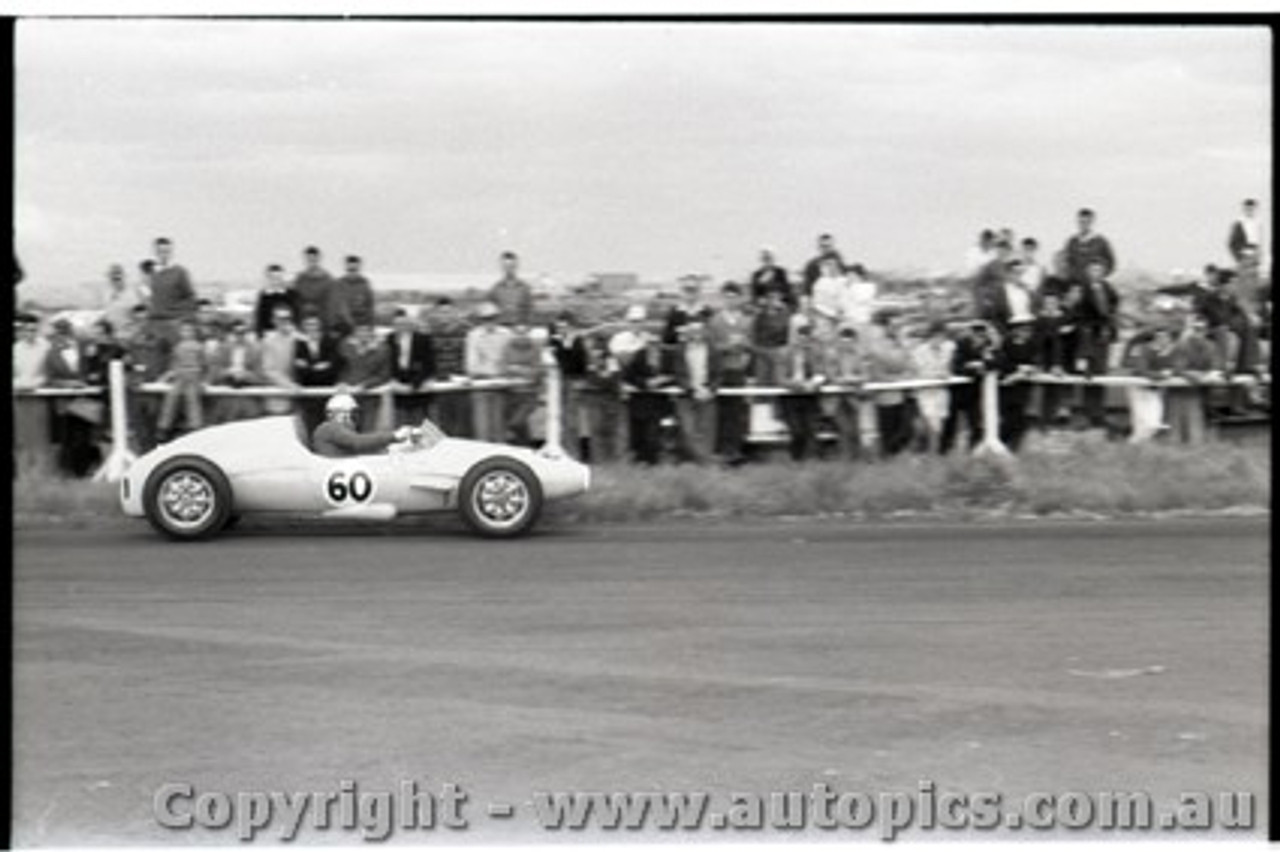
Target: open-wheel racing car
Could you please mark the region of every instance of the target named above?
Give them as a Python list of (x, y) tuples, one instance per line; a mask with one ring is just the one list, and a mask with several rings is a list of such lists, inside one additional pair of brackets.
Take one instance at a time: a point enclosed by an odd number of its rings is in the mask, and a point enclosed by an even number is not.
[(127, 516), (146, 517), (157, 530), (177, 540), (208, 539), (234, 524), (242, 515), (264, 513), (302, 514), (320, 518), (391, 520), (399, 515), (457, 511), (474, 531), (488, 537), (512, 537), (526, 532), (536, 523), (545, 501), (579, 495), (590, 487), (590, 468), (554, 449), (534, 450), (501, 444), (447, 437), (426, 443), (417, 439), (394, 444), (384, 453), (337, 458), (312, 453), (300, 420), (285, 414), (207, 427), (160, 446), (135, 460), (120, 482), (122, 507)]

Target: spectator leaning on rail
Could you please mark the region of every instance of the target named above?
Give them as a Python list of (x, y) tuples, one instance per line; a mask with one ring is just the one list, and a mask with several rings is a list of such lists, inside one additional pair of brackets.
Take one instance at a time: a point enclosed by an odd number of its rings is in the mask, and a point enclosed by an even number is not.
[[(278, 304), (274, 310), (269, 329), (261, 338), (260, 349), (261, 373), (267, 384), (289, 394), (299, 388), (294, 373), (294, 362), (299, 339), (292, 310), (286, 304)], [(263, 407), (268, 414), (286, 414), (293, 410), (293, 398), (283, 395), (263, 398)]]
[(177, 325), (179, 320), (190, 318), (195, 314), (197, 303), (196, 292), (188, 272), (183, 266), (172, 262), (173, 252), (173, 243), (168, 237), (159, 237), (154, 242), (155, 261), (150, 274), (150, 320), (156, 324), (160, 333), (172, 342), (177, 339)]
[[(39, 317), (26, 312), (15, 314), (14, 339), (12, 350), (13, 387), (15, 391), (33, 390), (45, 384), (44, 369), (49, 344), (39, 336)], [(49, 433), (48, 410), (43, 400), (29, 400), (15, 399), (13, 410), (13, 476), (18, 476), (28, 463), (37, 463), (39, 458), (37, 448), (47, 443)]]
[(514, 251), (504, 251), (500, 257), (502, 272), (502, 278), (494, 284), (487, 297), (498, 309), (497, 320), (499, 324), (509, 326), (518, 324), (527, 326), (531, 324), (533, 308), (532, 291), (530, 285), (518, 277), (519, 258)]
[[(94, 430), (102, 421), (102, 403), (98, 400), (72, 397), (55, 399), (52, 423), (55, 442), (59, 445), (58, 466), (64, 472), (77, 477), (86, 475), (102, 458), (94, 442)], [(71, 323), (66, 319), (54, 320), (44, 367), (47, 386), (58, 388), (76, 388), (88, 386), (84, 376), (85, 358), (82, 344), (76, 337)]]
[[(1063, 306), (1061, 297), (1056, 291), (1044, 290), (1036, 312), (1034, 337), (1038, 343), (1039, 351), (1038, 366), (1040, 370), (1059, 376), (1064, 374), (1074, 358), (1074, 322)], [(1043, 384), (1042, 389), (1041, 426), (1046, 428), (1051, 424), (1069, 422), (1070, 412), (1063, 404), (1064, 395), (1062, 386), (1055, 384)]]
[[(718, 365), (715, 353), (708, 340), (705, 322), (693, 321), (680, 326), (679, 340), (671, 353), (672, 372), (675, 384), (682, 392), (673, 399), (679, 434), (679, 451), (684, 459), (696, 463), (706, 463), (714, 453), (716, 404), (715, 399)], [(776, 292), (768, 298), (778, 298)]]
[(762, 386), (778, 385), (785, 370), (785, 352), (788, 344), (793, 314), (784, 301), (782, 293), (776, 289), (766, 290), (762, 300), (757, 304), (752, 321), (752, 343), (755, 381)]
[(586, 392), (587, 372), (589, 357), (587, 337), (576, 330), (574, 314), (566, 310), (559, 313), (548, 327), (547, 344), (558, 366), (561, 376), (562, 445), (580, 459), (586, 459), (588, 451), (587, 437), (591, 434), (591, 409), (594, 402), (592, 395)]
[[(371, 319), (356, 324), (353, 334), (341, 340), (338, 345), (339, 359), (339, 382), (351, 388), (368, 391), (385, 388), (391, 380), (390, 350), (385, 340), (379, 338)], [(359, 397), (361, 415), (366, 422), (374, 422), (381, 400), (373, 396), (365, 395)], [(392, 412), (388, 411), (388, 416), (393, 418)]]
[(626, 441), (625, 431), (627, 425), (625, 404), (621, 397), (621, 362), (609, 349), (610, 340), (603, 334), (591, 334), (586, 339), (586, 368), (583, 397), (587, 416), (585, 433), (587, 444), (582, 460), (595, 463), (615, 461), (622, 457)]
[[(337, 341), (327, 333), (320, 316), (304, 312), (302, 321), (301, 336), (295, 341), (293, 375), (297, 383), (304, 387), (331, 387), (337, 383), (341, 367), (340, 355)], [(323, 401), (314, 397), (304, 397), (297, 402), (307, 428), (321, 421)]]
[[(468, 332), (465, 350), (465, 364), (468, 378), (474, 379), (493, 379), (503, 377), (507, 345), (512, 335), (511, 329), (499, 324), (499, 309), (493, 302), (483, 302), (476, 309), (477, 325)], [(483, 441), (502, 442), (506, 436), (506, 395), (503, 390), (487, 389), (473, 389), (470, 393), (471, 419), (475, 437)]]
[(41, 387), (46, 383), (45, 364), (49, 349), (48, 341), (41, 337), (39, 333), (40, 320), (34, 313), (20, 313), (15, 316), (15, 338), (12, 349), (12, 380), (14, 390), (29, 390)]
[(1188, 387), (1170, 386), (1166, 392), (1166, 417), (1173, 439), (1182, 443), (1197, 444), (1204, 442), (1207, 433), (1206, 414), (1208, 395), (1203, 383), (1220, 378), (1222, 363), (1219, 349), (1204, 335), (1204, 318), (1189, 312), (1184, 318), (1180, 335), (1174, 345), (1171, 360), (1174, 375), (1185, 379), (1190, 383)]
[[(948, 336), (945, 323), (935, 320), (926, 327), (923, 340), (914, 346), (911, 351), (919, 379), (943, 379), (950, 378), (956, 343)], [(914, 392), (918, 410), (929, 452), (936, 453), (940, 448), (942, 431), (950, 406), (950, 389), (946, 387), (920, 388)]]
[[(1131, 374), (1158, 382), (1173, 376), (1174, 360), (1174, 338), (1171, 329), (1163, 325), (1155, 325), (1142, 330), (1130, 340), (1121, 364)], [(1165, 408), (1166, 388), (1134, 386), (1125, 388), (1129, 398), (1130, 424), (1130, 442), (1136, 443), (1148, 440), (1159, 432), (1165, 421)]]
[(272, 328), (276, 309), (282, 307), (288, 310), (295, 325), (298, 319), (297, 310), (297, 292), (287, 286), (283, 266), (274, 263), (267, 266), (264, 273), (264, 281), (257, 297), (254, 314), (254, 333), (262, 340)]
[(998, 321), (999, 305), (1003, 297), (1003, 290), (1010, 273), (1008, 265), (1013, 256), (1011, 244), (1003, 240), (997, 240), (994, 245), (994, 254), (992, 259), (979, 270), (972, 283), (972, 292), (973, 312), (977, 318), (993, 323)]
[[(1102, 259), (1094, 259), (1086, 267), (1086, 281), (1080, 288), (1079, 302), (1076, 309), (1078, 337), (1076, 359), (1076, 371), (1088, 377), (1107, 375), (1108, 370), (1110, 346), (1117, 339), (1120, 297), (1107, 278), (1106, 265)], [(1105, 427), (1104, 387), (1091, 384), (1084, 387), (1084, 402), (1085, 414), (1092, 428)]]
[(330, 289), (328, 312), (330, 331), (337, 337), (344, 338), (351, 334), (361, 324), (374, 324), (375, 300), (370, 280), (362, 272), (362, 261), (359, 256), (350, 255), (345, 258), (345, 274), (334, 281)]
[(178, 339), (174, 345), (170, 356), (168, 369), (160, 380), (170, 384), (165, 394), (157, 426), (160, 443), (170, 441), (174, 435), (173, 428), (179, 402), (183, 402), (185, 423), (188, 430), (198, 430), (204, 426), (203, 405), (203, 392), (207, 371), (205, 349), (198, 337), (197, 326), (193, 318), (178, 321)]
[(944, 454), (949, 453), (954, 445), (960, 422), (963, 418), (968, 434), (968, 447), (971, 451), (983, 438), (983, 425), (980, 402), (980, 383), (987, 372), (996, 365), (995, 344), (988, 324), (980, 320), (972, 322), (966, 332), (956, 339), (951, 372), (955, 376), (971, 379), (968, 383), (955, 385), (950, 388), (948, 417), (944, 423), (939, 450)]
[(826, 344), (813, 335), (812, 323), (802, 315), (796, 315), (791, 342), (786, 349), (782, 385), (789, 393), (780, 399), (781, 414), (789, 433), (789, 450), (792, 460), (801, 461), (817, 456), (819, 447), (817, 438), (820, 410), (818, 390), (826, 381)]
[(530, 446), (534, 443), (535, 431), (531, 418), (537, 410), (540, 397), (543, 372), (541, 346), (533, 339), (527, 326), (518, 322), (511, 327), (511, 334), (504, 349), (501, 373), (509, 378), (528, 383), (506, 390), (505, 413), (505, 440), (516, 445)]
[[(434, 377), (444, 381), (466, 377), (466, 343), (471, 327), (450, 297), (440, 297), (426, 319), (434, 350)], [(467, 394), (445, 391), (435, 396), (430, 404), (431, 414), (446, 434), (457, 436), (470, 436), (475, 433), (471, 423), (471, 404)]]
[(331, 295), (334, 283), (331, 274), (321, 266), (321, 250), (313, 245), (303, 250), (304, 269), (297, 274), (292, 285), (297, 320), (301, 323), (306, 315), (311, 314), (320, 318), (322, 323), (327, 325), (330, 319)]
[[(719, 365), (719, 388), (741, 388), (746, 386), (751, 367), (751, 321), (744, 309), (745, 296), (737, 283), (730, 281), (721, 287), (722, 307), (709, 321), (709, 337)], [(746, 398), (739, 396), (720, 396), (717, 401), (717, 451), (728, 464), (737, 465), (746, 460), (746, 441), (749, 425), (749, 406)]]
[[(902, 337), (901, 317), (895, 311), (881, 310), (874, 317), (875, 334), (867, 352), (868, 379), (872, 382), (894, 382), (915, 378), (916, 368), (910, 351)], [(881, 455), (887, 457), (895, 455), (908, 447), (912, 440), (910, 406), (906, 393), (901, 390), (878, 391), (874, 398)]]
[(835, 341), (829, 347), (826, 355), (828, 381), (854, 392), (824, 396), (822, 400), (824, 413), (832, 419), (836, 426), (841, 456), (848, 460), (859, 460), (863, 455), (861, 419), (861, 398), (862, 387), (866, 380), (866, 359), (859, 331), (851, 325), (841, 326)]
[[(209, 375), (211, 384), (236, 388), (254, 387), (265, 384), (262, 368), (262, 355), (260, 347), (251, 334), (248, 325), (242, 319), (235, 319), (230, 323), (227, 334), (217, 343), (209, 357)], [(255, 417), (261, 413), (262, 403), (256, 398), (234, 395), (227, 395), (215, 398), (211, 412), (214, 422), (219, 423)]]
[(406, 423), (417, 424), (428, 415), (428, 407), (426, 397), (414, 393), (435, 376), (435, 352), (431, 335), (420, 330), (406, 309), (397, 307), (392, 318), (393, 329), (386, 337), (390, 363), (390, 379), (395, 389), (403, 392), (395, 398), (396, 420), (399, 425)]
[(666, 363), (660, 338), (648, 338), (644, 347), (630, 358), (622, 370), (622, 383), (628, 394), (627, 403), (629, 426), (629, 441), (633, 459), (637, 464), (656, 465), (661, 457), (661, 425), (663, 420), (671, 414), (671, 398), (665, 391), (674, 385), (674, 378), (666, 370)]
[(156, 394), (137, 391), (141, 385), (158, 381), (167, 369), (172, 346), (149, 320), (146, 305), (137, 305), (133, 311), (134, 320), (124, 341), (128, 388), (128, 417), (134, 448), (141, 453), (153, 449), (157, 442), (156, 425), (161, 406), (161, 399)]
[(999, 438), (1009, 450), (1016, 452), (1020, 449), (1027, 427), (1027, 410), (1030, 399), (1032, 386), (1025, 379), (1037, 370), (1038, 351), (1034, 323), (1030, 318), (1013, 321), (1001, 341), (997, 358), (997, 367), (1000, 375), (1007, 383), (1000, 386), (998, 396), (999, 418)]

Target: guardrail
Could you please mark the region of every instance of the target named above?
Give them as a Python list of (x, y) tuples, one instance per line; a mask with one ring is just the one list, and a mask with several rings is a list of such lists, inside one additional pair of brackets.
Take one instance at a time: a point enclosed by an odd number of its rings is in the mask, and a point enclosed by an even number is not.
[[(1201, 378), (1173, 377), (1157, 379), (1135, 375), (1086, 376), (1037, 372), (1014, 374), (1003, 378), (989, 371), (980, 382), (984, 438), (973, 452), (1009, 456), (1009, 451), (999, 440), (999, 387), (1019, 383), (1055, 385), (1163, 389), (1195, 387), (1249, 387), (1270, 384), (1270, 375), (1233, 375), (1209, 374)], [(529, 380), (502, 378), (457, 378), (428, 382), (413, 389), (392, 382), (369, 388), (344, 386), (304, 387), (203, 385), (203, 396), (220, 397), (305, 399), (327, 397), (339, 391), (384, 399), (381, 417), (388, 417), (395, 398), (481, 391), (508, 390), (531, 387)], [(172, 386), (165, 382), (149, 382), (130, 388), (126, 381), (123, 362), (116, 360), (109, 365), (110, 409), (112, 448), (101, 468), (93, 475), (96, 480), (117, 481), (135, 457), (128, 447), (127, 393), (165, 394)], [(833, 383), (809, 389), (752, 385), (717, 389), (716, 396), (766, 399), (805, 394), (874, 396), (879, 393), (949, 387), (973, 383), (971, 378), (962, 377), (845, 384)], [(546, 385), (547, 444), (560, 447), (563, 418), (561, 388), (563, 379), (554, 358), (547, 352), (543, 360)], [(13, 390), (16, 398), (53, 399), (101, 397), (107, 390), (101, 387), (45, 387)], [(687, 392), (679, 388), (661, 388), (651, 391), (679, 397)], [(1131, 411), (1137, 403), (1134, 395), (1129, 400)]]

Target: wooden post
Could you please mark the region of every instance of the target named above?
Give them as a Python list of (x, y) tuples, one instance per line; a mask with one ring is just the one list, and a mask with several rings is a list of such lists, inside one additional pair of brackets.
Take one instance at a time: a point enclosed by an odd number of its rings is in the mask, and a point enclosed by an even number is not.
[(125, 472), (136, 457), (130, 450), (128, 443), (127, 402), (127, 388), (124, 373), (124, 362), (116, 358), (109, 363), (110, 420), (112, 436), (112, 446), (107, 458), (93, 477), (95, 481), (117, 482), (122, 478)]

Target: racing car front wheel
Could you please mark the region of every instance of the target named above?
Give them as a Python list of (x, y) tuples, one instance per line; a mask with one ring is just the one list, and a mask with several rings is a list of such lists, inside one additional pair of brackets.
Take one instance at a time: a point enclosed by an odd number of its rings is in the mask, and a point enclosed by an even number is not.
[(536, 521), (542, 509), (543, 497), (538, 479), (525, 464), (511, 458), (492, 458), (477, 464), (464, 476), (459, 492), (459, 508), (464, 519), (474, 531), (484, 536), (496, 538), (517, 536), (529, 530)]
[(223, 529), (232, 517), (232, 501), (231, 490), (224, 474), (213, 464), (203, 459), (189, 456), (171, 459), (158, 467), (147, 480), (143, 500), (146, 516), (155, 529), (176, 540), (197, 540), (211, 537)]

